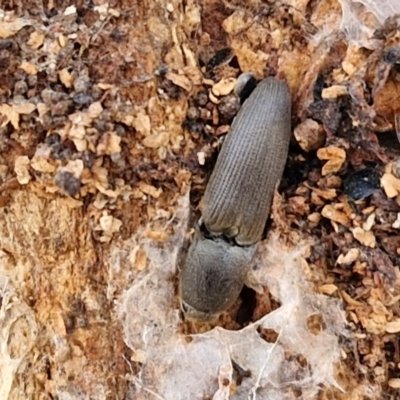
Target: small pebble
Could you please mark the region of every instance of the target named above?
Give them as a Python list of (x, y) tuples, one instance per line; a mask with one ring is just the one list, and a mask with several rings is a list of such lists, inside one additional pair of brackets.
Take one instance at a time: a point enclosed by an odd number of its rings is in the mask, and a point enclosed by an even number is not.
[(26, 82), (21, 80), (19, 81), (17, 81), (14, 86), (14, 96), (18, 95), (22, 95), (26, 93), (28, 90), (28, 86)]
[(202, 107), (204, 107), (208, 102), (208, 96), (206, 92), (199, 92), (195, 100), (198, 105)]
[(236, 115), (240, 108), (240, 100), (238, 96), (234, 94), (230, 94), (230, 95), (223, 97), (218, 105), (218, 109), (222, 117), (226, 118), (228, 120), (232, 119)]
[(187, 118), (191, 120), (195, 120), (199, 118), (200, 116), (200, 112), (198, 108), (196, 107), (190, 107), (188, 110), (187, 114)]
[(87, 105), (91, 103), (92, 103), (93, 100), (92, 97), (84, 93), (77, 93), (73, 98), (74, 103), (78, 104), (79, 105)]
[(198, 152), (197, 155), (198, 161), (200, 165), (205, 165), (205, 154), (202, 150), (201, 152)]
[(79, 178), (75, 177), (72, 173), (65, 171), (57, 174), (55, 181), (56, 185), (62, 189), (70, 196), (74, 196), (78, 194), (81, 187), (81, 182)]

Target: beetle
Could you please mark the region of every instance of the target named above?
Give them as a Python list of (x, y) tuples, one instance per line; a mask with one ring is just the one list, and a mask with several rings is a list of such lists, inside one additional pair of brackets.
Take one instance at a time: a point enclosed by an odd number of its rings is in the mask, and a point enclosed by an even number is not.
[(244, 281), (267, 221), (274, 192), (283, 172), (287, 157), (291, 131), (291, 97), (287, 84), (274, 78), (266, 78), (260, 82), (240, 109), (223, 144), (200, 205), (202, 216), (182, 267), (180, 278), (180, 300), (187, 319), (208, 320), (218, 315), (234, 303), (243, 287)]

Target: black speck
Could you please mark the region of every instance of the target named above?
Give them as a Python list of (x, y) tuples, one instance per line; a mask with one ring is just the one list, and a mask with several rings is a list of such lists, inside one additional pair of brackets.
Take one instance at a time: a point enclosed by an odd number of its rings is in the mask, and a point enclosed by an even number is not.
[(118, 30), (119, 29), (115, 28), (111, 31), (110, 36), (110, 37), (113, 41), (120, 42), (123, 40), (126, 35)]
[(70, 196), (74, 196), (78, 194), (81, 187), (81, 183), (79, 178), (76, 177), (71, 173), (67, 171), (63, 171), (59, 173), (58, 173), (55, 180), (56, 185), (62, 189)]
[(368, 197), (368, 196), (372, 195), (375, 190), (379, 188), (379, 175), (375, 169), (369, 168), (365, 168), (365, 169), (354, 172), (349, 175), (344, 182), (344, 193), (356, 200)]
[(398, 62), (400, 58), (400, 53), (398, 48), (395, 48), (391, 47), (391, 48), (385, 50), (383, 57), (385, 62), (392, 65)]
[(77, 93), (73, 98), (74, 103), (75, 103), (79, 105), (86, 105), (91, 104), (93, 100), (92, 97), (84, 93)]
[(61, 142), (61, 138), (59, 134), (52, 134), (47, 137), (46, 136), (45, 142), (47, 145), (52, 146), (59, 144)]
[(166, 65), (160, 65), (161, 66), (157, 69), (157, 73), (160, 77), (164, 77), (167, 74), (168, 70), (168, 66)]
[(216, 53), (208, 62), (206, 66), (206, 71), (208, 72), (215, 68), (217, 66), (228, 60), (232, 57), (232, 53), (230, 48), (225, 48), (216, 52)]

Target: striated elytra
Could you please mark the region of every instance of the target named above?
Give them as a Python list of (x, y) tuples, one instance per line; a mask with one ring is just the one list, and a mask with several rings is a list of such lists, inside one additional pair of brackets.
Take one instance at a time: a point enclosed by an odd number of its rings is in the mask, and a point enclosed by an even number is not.
[(180, 282), (180, 293), (182, 307), (188, 319), (206, 320), (216, 316), (231, 305), (237, 299), (244, 284), (244, 280), (267, 221), (275, 188), (282, 175), (287, 157), (291, 128), (291, 97), (286, 83), (271, 77), (260, 82), (249, 98), (245, 102), (237, 115), (225, 140), (201, 202), (202, 228), (209, 233), (204, 235), (200, 228), (197, 229), (181, 271)]

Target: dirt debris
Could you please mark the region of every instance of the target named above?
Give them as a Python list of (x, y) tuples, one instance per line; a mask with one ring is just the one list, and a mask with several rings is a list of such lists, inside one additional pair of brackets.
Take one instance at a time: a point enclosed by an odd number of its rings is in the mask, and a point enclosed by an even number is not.
[[(251, 72), (257, 80), (270, 75), (287, 81), (292, 94), (294, 138), (270, 227), (291, 242), (311, 240), (312, 245), (302, 265), (305, 275), (319, 293), (342, 301), (352, 341), (344, 337), (342, 358), (335, 372), (336, 381), (347, 393), (334, 386), (321, 389), (320, 398), (396, 398), (399, 386), (400, 276), (400, 183), (398, 169), (400, 150), (398, 139), (400, 41), (396, 17), (366, 1), (250, 1), (245, 6), (234, 0), (135, 2), (126, 0), (85, 2), (49, 1), (42, 4), (4, 0), (0, 10), (0, 217), (0, 300), (1, 340), (8, 348), (0, 356), (0, 370), (5, 377), (0, 385), (0, 397), (14, 399), (69, 395), (73, 398), (150, 398), (145, 390), (138, 392), (137, 377), (146, 354), (127, 345), (114, 305), (140, 274), (152, 269), (145, 246), (133, 239), (140, 233), (160, 247), (167, 246), (176, 226), (175, 215), (179, 201), (189, 188), (194, 216), (221, 143), (243, 100), (233, 89), (242, 73)], [(238, 330), (280, 307), (265, 286), (261, 292), (244, 295), (216, 324), (227, 329)], [(221, 399), (240, 392), (241, 381), (227, 367), (214, 376)], [(209, 331), (214, 325), (194, 326), (182, 321), (179, 332), (189, 334)], [(176, 293), (171, 293), (171, 315), (177, 316), (179, 306)], [(176, 289), (176, 273), (164, 277)]]

